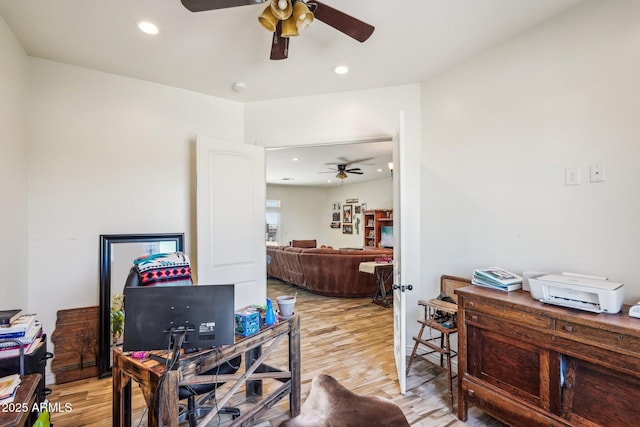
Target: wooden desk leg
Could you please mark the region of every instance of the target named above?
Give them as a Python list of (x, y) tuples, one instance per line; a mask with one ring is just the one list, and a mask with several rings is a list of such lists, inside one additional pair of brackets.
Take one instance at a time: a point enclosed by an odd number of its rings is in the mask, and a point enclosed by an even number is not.
[(117, 353), (114, 358), (112, 370), (112, 389), (113, 393), (112, 414), (112, 425), (115, 427), (131, 427), (131, 380), (127, 377), (125, 378), (122, 373), (122, 361)]
[(291, 373), (290, 411), (292, 417), (299, 415), (300, 411), (301, 389), (301, 364), (300, 341), (300, 325), (299, 316), (295, 315), (290, 323), (289, 342), (289, 369)]
[[(245, 384), (246, 390), (245, 394), (247, 399), (253, 399), (263, 394), (263, 385), (261, 380), (247, 380)], [(245, 369), (249, 369), (254, 363), (262, 354), (262, 346), (258, 346), (245, 352)], [(261, 368), (257, 368), (256, 372), (261, 372)]]
[(148, 426), (173, 427), (178, 427), (179, 402), (179, 395), (178, 391), (179, 383), (179, 374), (178, 370), (172, 370), (165, 373), (163, 379), (155, 377), (150, 378), (150, 390), (156, 390), (157, 392), (151, 404), (148, 409)]

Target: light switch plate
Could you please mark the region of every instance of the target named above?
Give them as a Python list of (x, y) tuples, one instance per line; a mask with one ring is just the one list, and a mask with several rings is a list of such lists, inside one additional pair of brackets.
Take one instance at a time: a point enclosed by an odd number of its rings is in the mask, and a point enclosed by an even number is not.
[(565, 185), (568, 186), (575, 185), (579, 185), (580, 183), (580, 168), (566, 168), (565, 171)]

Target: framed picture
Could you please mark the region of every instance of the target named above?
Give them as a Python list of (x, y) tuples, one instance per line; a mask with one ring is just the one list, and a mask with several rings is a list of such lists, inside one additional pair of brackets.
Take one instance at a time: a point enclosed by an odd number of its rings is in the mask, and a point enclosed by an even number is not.
[(351, 199), (347, 199), (346, 202), (348, 204), (358, 203), (358, 199), (357, 198), (353, 198)]
[(343, 222), (346, 223), (352, 223), (352, 205), (343, 205)]
[(341, 227), (341, 223), (339, 221), (335, 221), (331, 223), (330, 227), (332, 228), (339, 229)]
[(343, 224), (342, 228), (343, 234), (353, 234), (353, 229), (351, 224)]
[(332, 205), (332, 210), (337, 211), (339, 211), (341, 207), (341, 206), (340, 202), (334, 202)]
[(361, 214), (361, 205), (355, 205), (354, 208), (354, 214)]
[(332, 213), (332, 221), (336, 222), (340, 222), (340, 212), (338, 211)]

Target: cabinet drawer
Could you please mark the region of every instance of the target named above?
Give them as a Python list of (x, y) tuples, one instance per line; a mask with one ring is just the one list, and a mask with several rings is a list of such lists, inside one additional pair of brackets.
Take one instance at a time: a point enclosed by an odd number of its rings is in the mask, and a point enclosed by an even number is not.
[(628, 335), (616, 333), (603, 329), (595, 328), (563, 320), (556, 320), (556, 335), (582, 342), (587, 344), (613, 348), (617, 350), (623, 350), (636, 354), (640, 353), (640, 338)]
[(512, 323), (521, 324), (528, 327), (538, 329), (547, 329), (551, 330), (553, 322), (551, 318), (540, 314), (535, 314), (487, 303), (480, 301), (471, 301), (464, 299), (464, 309), (472, 311), (474, 313), (466, 313), (466, 320), (477, 321), (473, 316), (479, 316), (483, 314), (487, 314)]

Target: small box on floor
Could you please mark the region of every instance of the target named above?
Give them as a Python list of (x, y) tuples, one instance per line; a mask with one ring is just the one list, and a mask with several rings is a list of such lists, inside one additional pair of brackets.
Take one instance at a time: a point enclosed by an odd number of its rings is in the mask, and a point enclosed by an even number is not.
[(256, 310), (251, 308), (247, 309), (240, 310), (235, 313), (235, 333), (242, 336), (249, 336), (259, 332), (260, 328), (260, 313)]

